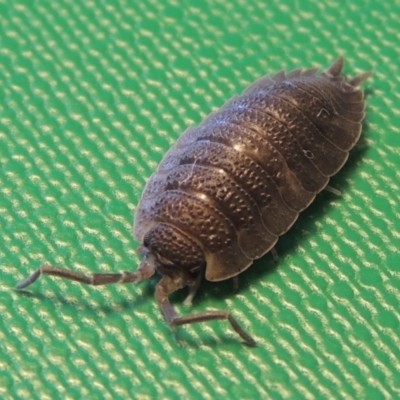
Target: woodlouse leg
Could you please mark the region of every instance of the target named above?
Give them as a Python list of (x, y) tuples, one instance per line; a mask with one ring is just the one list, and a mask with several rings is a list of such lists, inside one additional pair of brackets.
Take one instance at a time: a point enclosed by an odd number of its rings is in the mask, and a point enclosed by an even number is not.
[(239, 289), (239, 279), (238, 275), (237, 275), (232, 278), (233, 285), (233, 289), (234, 293), (237, 293)]
[(235, 318), (227, 311), (218, 310), (202, 312), (203, 313), (192, 314), (181, 317), (177, 314), (174, 308), (169, 301), (168, 295), (180, 289), (184, 286), (183, 282), (179, 279), (175, 279), (175, 280), (168, 276), (163, 276), (156, 288), (156, 299), (160, 307), (167, 322), (172, 326), (177, 326), (201, 322), (205, 322), (213, 320), (227, 320), (231, 325), (234, 330), (248, 345), (253, 346), (257, 345), (256, 341), (244, 331)]
[(191, 305), (194, 298), (201, 284), (203, 276), (203, 273), (199, 273), (196, 280), (194, 285), (187, 287), (189, 288), (189, 292), (187, 296), (184, 301), (184, 304), (187, 305)]
[(142, 263), (140, 268), (135, 273), (126, 272), (110, 274), (112, 273), (95, 273), (89, 276), (73, 271), (49, 265), (43, 265), (30, 276), (26, 279), (15, 286), (17, 290), (24, 289), (32, 284), (42, 275), (49, 275), (71, 280), (84, 284), (92, 285), (96, 286), (101, 285), (105, 285), (115, 283), (133, 283), (148, 279), (154, 274), (154, 270), (148, 263)]
[(341, 196), (342, 195), (341, 191), (329, 185), (328, 185), (323, 189), (326, 190), (328, 192), (329, 192), (338, 196)]
[(273, 259), (274, 262), (278, 262), (279, 260), (279, 256), (277, 251), (275, 247), (274, 246), (271, 250), (272, 255)]

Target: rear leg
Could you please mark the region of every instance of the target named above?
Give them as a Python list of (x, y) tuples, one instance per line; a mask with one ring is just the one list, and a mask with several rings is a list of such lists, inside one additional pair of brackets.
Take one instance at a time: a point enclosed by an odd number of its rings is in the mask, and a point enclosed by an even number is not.
[(231, 325), (234, 330), (248, 345), (253, 346), (257, 345), (256, 341), (248, 334), (243, 329), (229, 311), (216, 310), (182, 316), (179, 316), (170, 302), (168, 298), (169, 295), (185, 286), (181, 279), (174, 279), (166, 275), (161, 279), (156, 288), (156, 299), (163, 313), (165, 320), (172, 326), (177, 326), (201, 322), (205, 322), (215, 320), (227, 320)]
[(334, 194), (339, 197), (342, 195), (341, 191), (329, 185), (328, 185), (323, 189), (327, 192)]
[(234, 293), (237, 293), (239, 289), (239, 278), (237, 274), (236, 276), (232, 277), (233, 289)]
[(276, 247), (273, 247), (271, 250), (272, 258), (273, 256), (273, 260), (276, 264), (279, 260), (279, 258), (278, 251), (277, 253)]

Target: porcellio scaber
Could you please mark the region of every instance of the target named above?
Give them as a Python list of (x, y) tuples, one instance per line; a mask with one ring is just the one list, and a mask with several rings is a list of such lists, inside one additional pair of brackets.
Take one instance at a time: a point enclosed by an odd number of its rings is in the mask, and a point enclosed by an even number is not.
[(156, 271), (162, 276), (156, 287), (155, 296), (167, 322), (173, 326), (216, 320), (228, 320), (234, 329), (248, 345), (256, 345), (255, 340), (246, 333), (229, 311), (215, 310), (183, 316), (179, 316), (169, 301), (170, 294), (186, 286), (190, 290), (186, 301), (191, 302), (204, 276), (208, 281), (220, 281), (232, 278), (237, 286), (237, 276), (274, 247), (279, 237), (291, 227), (299, 215), (327, 185), (330, 177), (340, 170), (360, 135), (365, 106), (363, 91), (357, 87), (370, 76), (370, 72), (351, 79), (341, 76), (344, 58), (340, 57), (326, 72), (319, 74), (317, 69), (300, 70), (263, 77), (238, 96), (234, 97), (219, 110), (211, 114), (198, 126), (187, 129), (174, 146), (165, 156), (157, 170), (148, 181), (136, 211), (134, 229), (136, 239), (141, 243), (140, 252), (143, 258), (136, 272), (84, 274), (44, 264), (16, 288), (23, 289), (33, 283), (42, 274), (52, 275), (91, 285), (104, 285), (114, 283), (132, 283), (149, 279)]

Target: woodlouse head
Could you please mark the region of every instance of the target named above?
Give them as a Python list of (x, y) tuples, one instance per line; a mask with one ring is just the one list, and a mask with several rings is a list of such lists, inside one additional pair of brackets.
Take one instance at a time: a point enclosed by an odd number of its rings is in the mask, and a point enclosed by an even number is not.
[(143, 245), (140, 249), (140, 253), (144, 256), (143, 262), (150, 264), (153, 268), (163, 275), (175, 276), (179, 275), (189, 282), (186, 283), (190, 285), (205, 265), (205, 257), (202, 248), (189, 236), (177, 228), (167, 224), (159, 223), (147, 232), (143, 240)]

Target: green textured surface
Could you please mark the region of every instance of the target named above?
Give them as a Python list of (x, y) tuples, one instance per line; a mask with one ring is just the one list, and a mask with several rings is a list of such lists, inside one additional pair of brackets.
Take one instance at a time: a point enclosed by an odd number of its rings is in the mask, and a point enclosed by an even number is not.
[[(328, 1), (251, 0), (178, 2), (80, 1), (71, 0), (24, 2), (0, 0), (0, 269), (0, 397), (45, 399), (100, 398), (214, 398), (227, 395), (231, 398), (400, 398), (400, 182), (400, 39), (400, 1)], [(268, 255), (242, 275), (239, 294), (233, 296), (231, 282), (204, 285), (194, 303), (196, 312), (210, 308), (230, 309), (259, 341), (258, 348), (244, 347), (224, 322), (194, 325), (173, 334), (163, 322), (153, 297), (154, 281), (137, 286), (117, 286), (95, 289), (52, 278), (40, 279), (26, 295), (12, 290), (13, 285), (45, 261), (84, 272), (134, 270), (139, 261), (131, 231), (132, 216), (145, 182), (167, 150), (186, 127), (200, 122), (202, 118), (262, 75), (296, 67), (327, 67), (340, 53), (346, 56), (345, 72), (351, 75), (373, 69), (373, 77), (366, 83), (368, 107), (363, 139), (352, 153), (349, 163), (330, 183), (344, 194), (340, 197), (323, 192), (278, 245), (280, 257), (277, 266)], [(177, 306), (182, 313), (190, 312), (186, 306)], [(175, 298), (178, 305), (184, 295)]]

